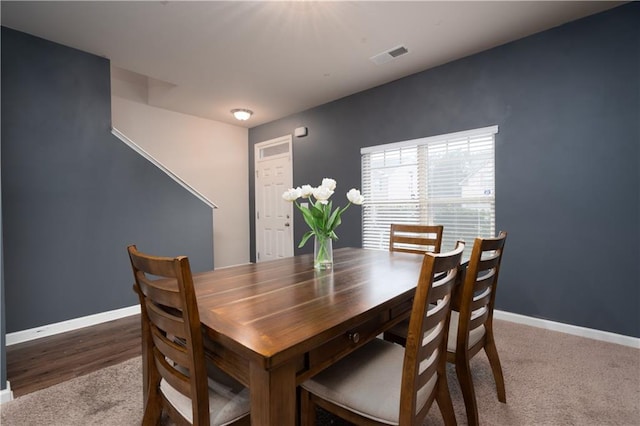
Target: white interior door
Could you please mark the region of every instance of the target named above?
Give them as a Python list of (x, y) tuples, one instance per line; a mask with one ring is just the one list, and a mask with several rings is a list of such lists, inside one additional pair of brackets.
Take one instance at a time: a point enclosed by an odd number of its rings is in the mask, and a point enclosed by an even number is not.
[(256, 232), (256, 258), (257, 262), (293, 256), (293, 204), (283, 200), (282, 195), (287, 189), (293, 187), (291, 150), (292, 140), (291, 135), (260, 143), (255, 145), (255, 202), (256, 210), (255, 214)]

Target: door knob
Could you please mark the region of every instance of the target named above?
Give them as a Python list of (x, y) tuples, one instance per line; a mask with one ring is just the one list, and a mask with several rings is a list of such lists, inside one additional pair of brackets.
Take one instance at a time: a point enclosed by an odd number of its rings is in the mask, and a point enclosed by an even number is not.
[(289, 227), (290, 225), (288, 222), (284, 224), (285, 227)]

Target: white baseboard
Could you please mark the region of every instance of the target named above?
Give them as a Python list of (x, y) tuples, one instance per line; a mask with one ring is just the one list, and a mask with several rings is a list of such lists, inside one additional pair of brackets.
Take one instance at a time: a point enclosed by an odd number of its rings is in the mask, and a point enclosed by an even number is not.
[(232, 265), (228, 265), (219, 267), (215, 267), (216, 270), (229, 268), (239, 266), (249, 265), (253, 263), (254, 262), (244, 262), (246, 263), (241, 263)]
[(564, 333), (622, 345), (640, 349), (640, 338), (632, 337), (599, 330), (566, 324), (502, 311), (494, 310), (494, 318), (507, 321)]
[(6, 334), (6, 345), (8, 346), (32, 340), (82, 328), (133, 315), (140, 313), (140, 305), (133, 306), (82, 317), (34, 328)]
[[(6, 334), (6, 342), (7, 346), (86, 327), (140, 313), (140, 305), (133, 306), (83, 317), (35, 328)], [(640, 349), (640, 338), (633, 337), (551, 321), (498, 310), (494, 310), (494, 319), (512, 322), (569, 334), (622, 345)]]
[(13, 400), (13, 392), (11, 391), (10, 382), (6, 380), (6, 389), (0, 390), (0, 404)]

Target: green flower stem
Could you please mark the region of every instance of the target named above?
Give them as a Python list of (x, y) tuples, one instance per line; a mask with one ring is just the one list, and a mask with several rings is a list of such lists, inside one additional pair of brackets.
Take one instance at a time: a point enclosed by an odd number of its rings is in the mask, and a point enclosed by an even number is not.
[(343, 209), (339, 207), (332, 211), (332, 203), (330, 200), (327, 204), (323, 204), (319, 201), (314, 202), (309, 198), (310, 207), (303, 207), (296, 201), (294, 201), (295, 206), (302, 214), (305, 221), (310, 229), (303, 236), (297, 248), (303, 247), (309, 238), (313, 236), (325, 238), (338, 239), (335, 230), (341, 223), (341, 216), (348, 208), (353, 203), (349, 202)]
[(316, 236), (318, 247), (318, 251), (316, 255), (314, 265), (320, 265), (325, 263), (328, 261), (332, 262), (331, 256), (329, 254), (328, 249), (328, 245), (330, 242), (330, 238), (324, 237)]

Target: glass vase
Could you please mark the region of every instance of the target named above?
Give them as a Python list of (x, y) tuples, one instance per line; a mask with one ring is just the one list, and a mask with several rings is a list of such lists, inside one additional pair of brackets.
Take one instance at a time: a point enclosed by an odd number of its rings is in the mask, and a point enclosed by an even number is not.
[(314, 238), (314, 268), (319, 270), (332, 269), (333, 262), (332, 239), (328, 237), (324, 237), (315, 235)]

